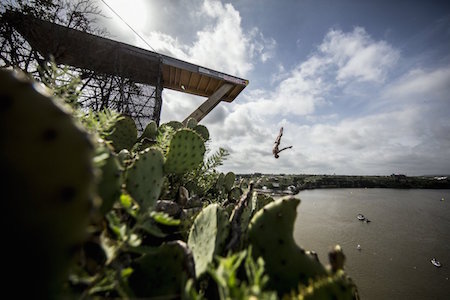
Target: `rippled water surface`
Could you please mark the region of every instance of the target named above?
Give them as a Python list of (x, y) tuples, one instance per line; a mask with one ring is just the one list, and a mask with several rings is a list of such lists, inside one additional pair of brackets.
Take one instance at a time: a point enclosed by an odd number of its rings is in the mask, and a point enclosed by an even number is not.
[[(347, 257), (346, 270), (358, 286), (362, 299), (450, 299), (450, 190), (425, 190), (369, 189), (320, 189), (301, 192), (298, 196), (302, 201), (299, 207), (294, 236), (297, 243), (307, 250), (316, 250), (322, 263), (328, 262), (327, 253), (332, 245), (338, 244), (342, 246)], [(372, 221), (369, 223), (360, 222), (356, 217), (359, 212)], [(429, 262), (435, 256), (442, 264), (442, 268), (437, 268)], [(356, 250), (359, 243), (361, 251)]]

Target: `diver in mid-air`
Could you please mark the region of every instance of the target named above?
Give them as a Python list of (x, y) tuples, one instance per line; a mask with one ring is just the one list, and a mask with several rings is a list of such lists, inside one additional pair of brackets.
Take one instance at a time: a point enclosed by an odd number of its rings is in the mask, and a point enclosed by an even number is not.
[(283, 147), (285, 148), (279, 149), (280, 142), (283, 134), (283, 127), (281, 127), (280, 130), (278, 137), (276, 138), (272, 152), (275, 158), (278, 159), (279, 157), (278, 153), (279, 154), (282, 151), (292, 148), (294, 146)]

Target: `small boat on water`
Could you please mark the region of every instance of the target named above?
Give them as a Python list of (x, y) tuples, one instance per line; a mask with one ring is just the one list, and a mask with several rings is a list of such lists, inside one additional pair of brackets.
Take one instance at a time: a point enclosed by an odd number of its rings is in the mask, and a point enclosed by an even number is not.
[(359, 243), (357, 246), (357, 250), (361, 251), (361, 247)]
[(358, 220), (363, 221), (366, 219), (364, 216), (365, 215), (359, 214), (358, 213), (357, 218)]
[(441, 267), (441, 263), (437, 260), (435, 259), (437, 258), (432, 258), (431, 261), (432, 264), (437, 267)]

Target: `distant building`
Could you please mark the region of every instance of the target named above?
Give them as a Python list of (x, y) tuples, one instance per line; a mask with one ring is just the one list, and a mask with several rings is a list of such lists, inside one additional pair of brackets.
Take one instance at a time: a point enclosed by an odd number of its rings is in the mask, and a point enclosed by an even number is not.
[(390, 176), (394, 178), (396, 182), (406, 182), (407, 180), (407, 176), (403, 174), (393, 174)]

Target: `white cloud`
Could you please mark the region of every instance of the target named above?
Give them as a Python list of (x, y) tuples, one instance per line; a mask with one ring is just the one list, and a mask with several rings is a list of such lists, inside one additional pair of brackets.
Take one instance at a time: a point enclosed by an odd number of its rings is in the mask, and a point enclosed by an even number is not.
[(223, 4), (218, 1), (204, 1), (203, 5), (200, 12), (210, 24), (197, 33), (197, 39), (189, 50), (190, 56), (194, 62), (215, 69), (240, 76), (244, 76), (254, 67), (248, 58), (251, 44), (249, 37), (243, 31), (241, 27), (241, 18), (239, 12), (230, 4)]
[(372, 81), (381, 82), (385, 80), (386, 72), (399, 58), (399, 52), (384, 41), (374, 41), (362, 27), (356, 27), (352, 32), (346, 33), (339, 30), (331, 30), (326, 36), (324, 41), (319, 48), (322, 53), (326, 55), (327, 58), (331, 59), (332, 63), (337, 65), (338, 68), (336, 80), (344, 82), (349, 80), (368, 81)]
[(419, 99), (424, 100), (429, 100), (437, 98), (440, 99), (450, 100), (450, 67), (448, 66), (426, 71), (422, 69), (416, 69), (412, 70), (397, 80), (387, 88), (384, 94), (385, 98), (399, 100)]
[(276, 40), (272, 38), (266, 38), (263, 33), (258, 30), (258, 28), (253, 28), (250, 32), (250, 36), (252, 40), (251, 47), (251, 57), (259, 56), (259, 60), (264, 63), (270, 59), (274, 56), (277, 44)]
[(173, 120), (182, 121), (187, 117), (202, 103), (202, 99), (196, 96), (185, 94), (170, 90), (166, 89), (162, 93), (163, 103), (161, 113), (161, 118), (162, 122), (165, 122)]
[(336, 30), (330, 30), (314, 53), (305, 61), (287, 71), (281, 66), (271, 82), (279, 82), (274, 91), (267, 92), (264, 96), (247, 103), (253, 111), (262, 116), (280, 116), (284, 117), (289, 115), (300, 116), (307, 116), (315, 113), (318, 108), (331, 104), (329, 99), (330, 94), (342, 89), (344, 83), (372, 82), (377, 83), (383, 82), (386, 75), (399, 56), (399, 52), (383, 41), (375, 41), (361, 28), (357, 27), (352, 32), (346, 33)]

